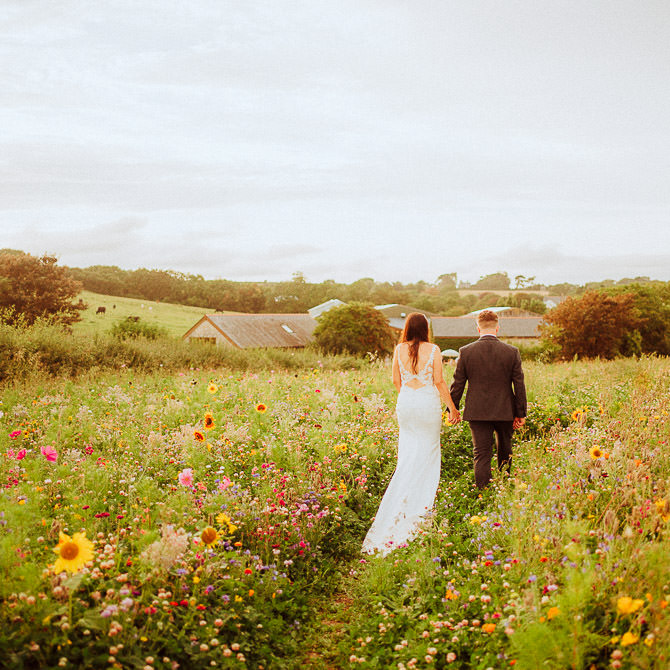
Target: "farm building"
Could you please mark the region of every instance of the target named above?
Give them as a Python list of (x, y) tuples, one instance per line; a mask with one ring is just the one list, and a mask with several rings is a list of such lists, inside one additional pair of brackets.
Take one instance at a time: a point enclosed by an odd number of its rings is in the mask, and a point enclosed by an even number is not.
[(374, 307), (385, 315), (391, 327), (396, 330), (403, 331), (406, 316), (410, 313), (415, 312), (423, 313), (430, 321), (433, 313), (406, 305), (396, 304), (387, 304)]
[(209, 314), (204, 316), (183, 336), (183, 340), (204, 342), (241, 349), (252, 348), (296, 348), (306, 346), (312, 339), (312, 334), (317, 322), (308, 314)]
[[(499, 319), (506, 318), (531, 317), (539, 317), (540, 315), (534, 312), (527, 311), (519, 308), (506, 306), (497, 306), (493, 307), (489, 307), (484, 309), (494, 312), (498, 315)], [(482, 309), (480, 310), (476, 310), (457, 318), (476, 318), (479, 313), (486, 310)]]
[[(475, 318), (455, 317), (432, 317), (431, 322), (434, 337), (443, 340), (454, 339), (452, 340), (477, 339), (478, 333)], [(543, 318), (539, 316), (532, 317), (512, 317), (499, 319), (499, 331), (498, 336), (502, 339), (539, 339), (539, 326)]]
[(327, 311), (335, 307), (339, 307), (346, 304), (342, 301), (338, 299), (331, 299), (308, 310), (308, 314), (313, 318), (317, 318)]

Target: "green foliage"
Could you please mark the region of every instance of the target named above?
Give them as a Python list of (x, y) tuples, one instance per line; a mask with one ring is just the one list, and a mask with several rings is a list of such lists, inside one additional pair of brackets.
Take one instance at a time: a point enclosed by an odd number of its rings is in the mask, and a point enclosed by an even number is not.
[(574, 357), (583, 358), (600, 358), (610, 359), (623, 354), (636, 340), (630, 336), (643, 325), (645, 320), (635, 305), (635, 298), (631, 292), (610, 296), (602, 292), (588, 291), (579, 298), (569, 297), (555, 308), (545, 314), (545, 324), (541, 325), (542, 339), (550, 342), (559, 348), (561, 358), (568, 360)]
[(481, 277), (473, 286), (473, 288), (481, 289), (502, 290), (506, 290), (510, 288), (510, 279), (507, 272), (498, 272)]
[(167, 330), (155, 324), (144, 323), (137, 317), (128, 317), (122, 321), (115, 323), (112, 327), (110, 331), (113, 336), (121, 340), (143, 338), (154, 340), (160, 337), (165, 337), (167, 334)]
[(312, 350), (292, 351), (278, 349), (240, 350), (172, 339), (161, 336), (152, 339), (145, 337), (118, 338), (108, 333), (94, 336), (74, 334), (45, 320), (36, 321), (30, 328), (19, 321), (12, 324), (0, 322), (0, 382), (15, 382), (47, 374), (52, 375), (75, 376), (97, 369), (116, 370), (126, 368), (147, 372), (158, 370), (177, 370), (193, 368), (218, 367), (236, 370), (294, 369), (298, 370), (319, 368), (334, 369), (359, 368), (367, 364), (359, 358), (348, 356), (329, 356)]
[(630, 333), (630, 338), (625, 344), (624, 354), (628, 355), (644, 353), (655, 353), (661, 355), (670, 355), (670, 283), (656, 282), (648, 282), (644, 284), (632, 283), (605, 290), (606, 295), (617, 296), (624, 294), (634, 295), (633, 304), (643, 318), (637, 327), (637, 332)]
[(317, 326), (314, 332), (315, 341), (318, 347), (331, 354), (340, 354), (347, 353), (357, 356), (364, 356), (368, 354), (373, 354), (377, 356), (384, 356), (392, 354), (396, 339), (384, 315), (373, 307), (362, 303), (352, 303), (329, 310), (319, 317)]
[(515, 294), (499, 298), (496, 304), (498, 306), (506, 306), (513, 307), (538, 314), (543, 314), (548, 310), (540, 295), (529, 293), (515, 293)]
[(80, 299), (78, 303), (72, 302), (81, 289), (81, 284), (74, 280), (67, 269), (56, 265), (57, 258), (46, 255), (39, 257), (10, 251), (0, 254), (0, 309), (5, 309), (5, 320), (12, 322), (21, 314), (21, 321), (32, 325), (38, 319), (49, 318), (55, 322), (63, 324), (72, 324), (80, 319), (80, 311), (87, 307)]

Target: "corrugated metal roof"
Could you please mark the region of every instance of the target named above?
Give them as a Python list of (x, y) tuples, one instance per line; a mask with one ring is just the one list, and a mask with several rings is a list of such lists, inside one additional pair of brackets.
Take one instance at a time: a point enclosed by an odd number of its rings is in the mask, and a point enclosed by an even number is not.
[(238, 314), (232, 315), (210, 314), (205, 317), (236, 346), (240, 348), (303, 347), (311, 341), (313, 331), (317, 324), (316, 320), (307, 314)]
[[(433, 317), (431, 320), (434, 337), (473, 338), (478, 337), (476, 320), (472, 318), (454, 317)], [(499, 337), (517, 338), (539, 338), (539, 324), (543, 321), (542, 317), (510, 317), (499, 320)]]
[(395, 318), (404, 318), (408, 314), (414, 312), (418, 312), (430, 317), (433, 313), (428, 311), (416, 308), (408, 305), (396, 304), (388, 304), (384, 305), (375, 306), (376, 309), (384, 314), (388, 318), (392, 317)]
[(539, 316), (537, 313), (519, 308), (506, 306), (495, 306), (473, 311), (459, 318), (465, 318), (476, 317), (482, 312), (486, 310), (494, 312), (501, 318), (507, 318), (511, 317), (515, 318), (520, 317), (530, 317)]
[(311, 317), (316, 318), (327, 311), (335, 307), (337, 307), (347, 304), (342, 301), (338, 299), (331, 299), (321, 304), (308, 309), (308, 313)]

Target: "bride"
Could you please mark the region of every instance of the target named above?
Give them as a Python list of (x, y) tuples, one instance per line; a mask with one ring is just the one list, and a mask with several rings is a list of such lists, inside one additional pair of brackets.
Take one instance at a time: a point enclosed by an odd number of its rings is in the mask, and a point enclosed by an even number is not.
[(362, 551), (369, 554), (379, 552), (382, 556), (411, 539), (427, 515), (431, 512), (440, 477), (440, 433), (442, 413), (440, 398), (445, 402), (449, 410), (450, 423), (455, 424), (460, 420), (460, 414), (453, 402), (442, 373), (442, 361), (440, 349), (429, 341), (429, 325), (426, 317), (420, 313), (412, 313), (407, 316), (401, 339), (394, 352), (392, 380), (399, 392), (396, 408), (399, 430), (397, 465), (373, 523), (364, 541)]

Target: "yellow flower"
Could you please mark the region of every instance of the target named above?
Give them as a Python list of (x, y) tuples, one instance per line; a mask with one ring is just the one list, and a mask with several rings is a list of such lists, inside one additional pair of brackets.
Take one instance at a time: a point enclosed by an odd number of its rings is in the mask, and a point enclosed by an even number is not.
[(237, 527), (232, 523), (230, 518), (224, 513), (217, 514), (216, 520), (219, 525), (226, 525), (229, 534), (233, 534)]
[(80, 532), (76, 533), (71, 537), (60, 531), (59, 538), (59, 544), (53, 550), (58, 556), (54, 566), (54, 572), (57, 574), (65, 571), (73, 573), (78, 572), (87, 562), (92, 560), (94, 556), (93, 549), (93, 543), (87, 539), (84, 532)]
[(218, 533), (216, 529), (210, 526), (208, 526), (202, 531), (201, 535), (201, 539), (206, 546), (211, 547), (217, 544), (220, 538)]
[(475, 515), (470, 518), (470, 524), (473, 525), (481, 525), (482, 522), (486, 521), (487, 517), (488, 516), (479, 516)]
[(617, 609), (619, 613), (624, 615), (633, 613), (642, 607), (645, 601), (641, 599), (633, 599), (627, 596), (623, 596), (625, 597), (620, 597), (617, 601)]
[(204, 417), (204, 428), (207, 430), (211, 430), (215, 425), (214, 419), (212, 414), (210, 413), (206, 413)]
[(582, 420), (586, 413), (584, 409), (582, 408), (576, 408), (571, 415), (571, 417), (574, 421), (578, 422)]
[(670, 506), (665, 499), (660, 499), (655, 501), (655, 505), (658, 512), (664, 521), (670, 520)]
[(630, 632), (625, 632), (621, 639), (621, 646), (628, 646), (634, 644), (639, 640), (639, 636), (634, 635)]
[(559, 615), (560, 611), (559, 607), (554, 606), (550, 608), (547, 612), (547, 619), (550, 620)]
[(347, 451), (347, 445), (344, 443), (339, 443), (341, 444), (334, 445), (333, 450), (338, 453), (342, 453)]
[(217, 392), (219, 387), (215, 384), (212, 382), (208, 385), (207, 389), (210, 394), (213, 394)]
[(195, 430), (193, 433), (194, 439), (199, 442), (203, 442), (205, 440), (205, 436), (204, 435), (201, 431)]
[(256, 407), (256, 411), (260, 413), (264, 413), (267, 411), (267, 407), (265, 404), (261, 403), (259, 403)]
[(601, 457), (603, 454), (602, 450), (597, 446), (593, 446), (589, 451), (589, 453), (592, 459), (595, 460)]

